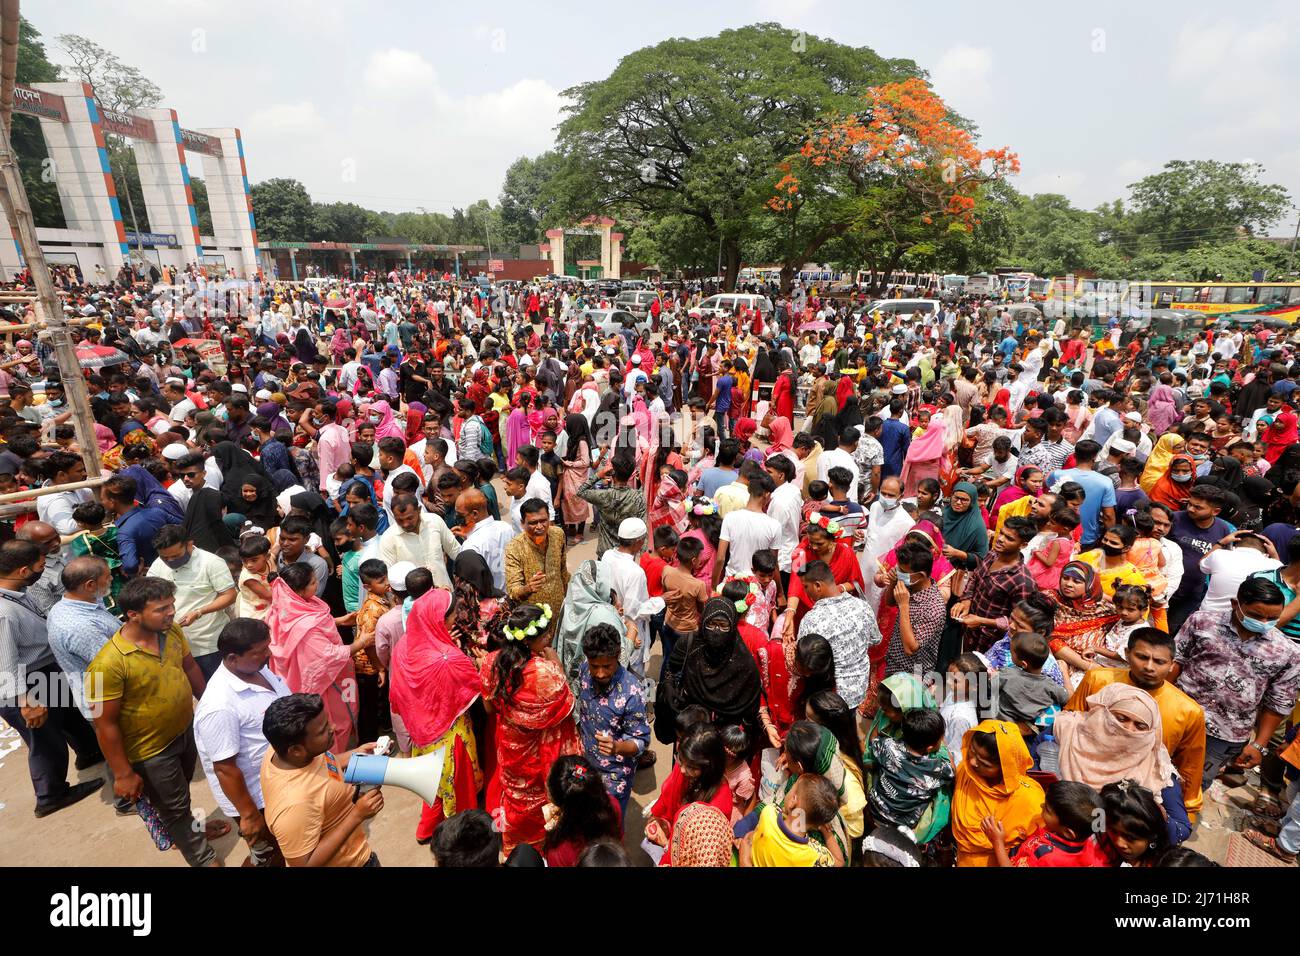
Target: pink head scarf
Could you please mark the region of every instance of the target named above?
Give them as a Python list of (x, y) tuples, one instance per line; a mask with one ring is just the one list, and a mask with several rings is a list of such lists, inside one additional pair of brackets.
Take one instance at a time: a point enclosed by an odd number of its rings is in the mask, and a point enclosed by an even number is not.
[(434, 589), (414, 602), (407, 620), (405, 636), (393, 652), (390, 680), (390, 699), (394, 711), (401, 716), (414, 744), (426, 747), (440, 738), (479, 695), (480, 677), (473, 663), (454, 643), (445, 621), (451, 601), (451, 592), (444, 589)]
[(793, 430), (790, 421), (782, 416), (771, 420), (768, 427), (771, 442), (768, 448), (768, 456), (790, 451), (792, 447)]
[(405, 441), (405, 430), (395, 422), (393, 410), (387, 402), (380, 400), (367, 406), (367, 411), (378, 411), (381, 420), (376, 424), (376, 440), (388, 437), (396, 437)]

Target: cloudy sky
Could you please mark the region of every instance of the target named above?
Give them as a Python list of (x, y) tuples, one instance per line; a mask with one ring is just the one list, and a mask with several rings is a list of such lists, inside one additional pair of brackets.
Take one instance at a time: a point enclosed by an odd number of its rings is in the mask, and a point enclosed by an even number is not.
[(1022, 155), (1017, 187), (1026, 192), (1061, 192), (1085, 208), (1125, 194), (1125, 186), (1172, 158), (1258, 161), (1300, 201), (1300, 141), (1292, 130), (1292, 93), (1300, 87), (1300, 4), (1279, 0), (1234, 4), (1165, 0), (1097, 0), (1089, 4), (968, 2), (881, 3), (876, 0), (656, 0), (646, 3), (513, 2), (478, 4), (397, 0), (128, 0), (25, 0), (22, 11), (44, 36), (56, 61), (55, 35), (71, 31), (93, 38), (155, 81), (186, 128), (237, 126), (243, 131), (250, 180), (297, 177), (318, 201), (348, 200), (373, 208), (443, 211), (498, 194), (503, 172), (516, 157), (549, 149), (562, 102), (561, 89), (607, 76), (623, 55), (671, 36), (699, 37), (757, 21), (777, 21), (793, 30), (914, 60), (929, 72), (938, 93), (979, 125), (983, 144), (1010, 146)]

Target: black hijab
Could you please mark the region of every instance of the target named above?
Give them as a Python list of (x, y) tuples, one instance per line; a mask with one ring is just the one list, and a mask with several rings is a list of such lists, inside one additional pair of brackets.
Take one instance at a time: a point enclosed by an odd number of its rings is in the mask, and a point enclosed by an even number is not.
[(481, 600), (497, 595), (497, 593), (491, 571), (484, 558), (475, 551), (462, 549), (454, 561), (453, 566), (454, 577), (471, 585), (477, 592)]
[[(270, 480), (263, 476), (254, 474), (243, 479), (236, 491), (238, 494), (244, 485), (251, 485), (257, 489), (257, 499), (251, 503), (239, 496), (239, 505), (230, 509), (243, 514), (247, 520), (266, 531), (279, 525), (280, 519), (275, 492)], [(226, 486), (223, 482), (223, 493)]]
[[(682, 676), (682, 687), (686, 704), (700, 704), (714, 714), (716, 722), (739, 722), (752, 726), (757, 722), (761, 690), (761, 681), (757, 665), (751, 653), (740, 640), (737, 628), (738, 616), (733, 602), (721, 597), (713, 597), (705, 604), (701, 617), (700, 628), (686, 656)], [(706, 628), (707, 622), (724, 619), (730, 628), (726, 634), (713, 634)]]
[(322, 496), (314, 492), (308, 491), (292, 495), (289, 499), (290, 508), (305, 512), (314, 532), (318, 535), (330, 554), (333, 562), (337, 564), (339, 558), (330, 529), (331, 523), (337, 515), (329, 507)]
[(184, 533), (199, 549), (214, 553), (221, 547), (238, 546), (238, 541), (223, 521), (223, 499), (221, 493), (214, 489), (202, 487), (192, 492), (185, 511), (183, 526)]
[(265, 470), (249, 453), (230, 441), (223, 441), (213, 447), (212, 456), (217, 462), (222, 472), (223, 478), (221, 492), (229, 510), (247, 514), (241, 492), (242, 487), (250, 477), (267, 478)]

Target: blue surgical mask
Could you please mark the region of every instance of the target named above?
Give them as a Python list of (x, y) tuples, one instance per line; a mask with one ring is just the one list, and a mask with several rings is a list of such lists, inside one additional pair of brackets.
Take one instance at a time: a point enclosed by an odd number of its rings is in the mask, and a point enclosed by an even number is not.
[(1263, 634), (1276, 627), (1278, 623), (1278, 619), (1270, 620), (1261, 620), (1246, 616), (1238, 611), (1238, 617), (1242, 625), (1249, 631), (1256, 634)]
[(176, 559), (163, 559), (166, 564), (171, 568), (175, 570), (184, 567), (190, 560), (191, 555), (187, 553), (184, 557)]
[(1170, 477), (1174, 482), (1185, 483), (1191, 480), (1193, 476), (1192, 474), (1176, 474), (1170, 473)]

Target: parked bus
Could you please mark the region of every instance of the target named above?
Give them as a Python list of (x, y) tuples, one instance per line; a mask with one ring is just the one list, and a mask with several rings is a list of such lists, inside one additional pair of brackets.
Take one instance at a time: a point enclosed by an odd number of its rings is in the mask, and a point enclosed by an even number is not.
[(1129, 284), (1128, 301), (1133, 308), (1142, 309), (1156, 308), (1195, 311), (1216, 315), (1244, 312), (1295, 322), (1300, 316), (1300, 282), (1203, 283), (1142, 281)]
[(985, 296), (995, 295), (1000, 289), (1000, 280), (996, 274), (982, 273), (966, 278), (964, 293), (968, 295)]

